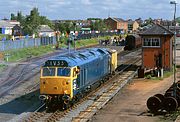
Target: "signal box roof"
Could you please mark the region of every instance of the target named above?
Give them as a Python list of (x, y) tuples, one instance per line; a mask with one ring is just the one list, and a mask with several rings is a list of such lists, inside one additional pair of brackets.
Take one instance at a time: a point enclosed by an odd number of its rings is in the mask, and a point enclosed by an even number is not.
[(169, 35), (173, 36), (174, 35), (173, 32), (158, 24), (153, 24), (151, 27), (144, 31), (139, 35), (143, 36), (147, 36), (152, 35), (152, 36), (157, 35)]

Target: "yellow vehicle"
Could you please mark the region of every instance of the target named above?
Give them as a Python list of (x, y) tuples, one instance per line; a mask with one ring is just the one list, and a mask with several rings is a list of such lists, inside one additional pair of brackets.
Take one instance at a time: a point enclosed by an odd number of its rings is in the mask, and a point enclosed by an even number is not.
[(110, 50), (103, 48), (90, 48), (73, 53), (55, 57), (57, 58), (47, 60), (44, 65), (41, 69), (40, 86), (40, 99), (46, 102), (47, 108), (52, 107), (55, 105), (64, 108), (66, 107), (75, 101), (85, 92), (91, 88), (91, 86), (106, 77), (107, 77), (108, 74), (112, 74), (115, 70), (117, 66), (117, 52), (114, 50)]

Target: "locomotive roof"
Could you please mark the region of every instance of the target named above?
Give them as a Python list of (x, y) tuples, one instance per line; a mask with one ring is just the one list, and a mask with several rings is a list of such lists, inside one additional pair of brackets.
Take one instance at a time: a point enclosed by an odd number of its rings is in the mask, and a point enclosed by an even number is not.
[(86, 49), (81, 50), (74, 52), (72, 52), (69, 54), (60, 55), (48, 60), (49, 61), (58, 61), (62, 60), (66, 62), (67, 62), (69, 68), (70, 67), (79, 66), (91, 61), (97, 59), (102, 56), (105, 55), (109, 54), (108, 51), (108, 49), (104, 48), (88, 48)]

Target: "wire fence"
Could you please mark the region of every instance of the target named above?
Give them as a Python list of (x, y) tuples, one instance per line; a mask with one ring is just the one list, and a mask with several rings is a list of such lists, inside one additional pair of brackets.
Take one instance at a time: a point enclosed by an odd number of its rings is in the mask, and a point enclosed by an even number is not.
[(56, 41), (55, 37), (41, 37), (43, 38), (38, 38), (32, 39), (34, 38), (25, 39), (27, 38), (18, 40), (11, 41), (13, 40), (0, 41), (0, 51), (4, 51), (16, 49), (26, 48), (36, 46), (46, 45), (53, 44), (53, 45), (56, 44)]
[[(55, 45), (56, 43), (56, 37), (43, 37), (41, 38), (34, 38), (36, 39), (30, 38), (26, 38), (18, 40), (13, 40), (15, 41), (10, 40), (0, 41), (0, 50), (1, 52), (4, 51), (16, 49), (26, 48), (36, 46), (47, 45), (51, 44)], [(102, 37), (105, 36), (119, 35), (118, 33), (114, 32), (108, 32), (104, 33), (97, 33), (85, 34), (81, 34), (75, 38), (78, 40), (85, 39), (96, 38), (100, 36)]]

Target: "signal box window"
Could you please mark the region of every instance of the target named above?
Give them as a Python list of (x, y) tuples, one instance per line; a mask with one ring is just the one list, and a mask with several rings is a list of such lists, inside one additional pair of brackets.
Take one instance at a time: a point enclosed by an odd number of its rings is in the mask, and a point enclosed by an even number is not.
[(58, 68), (57, 72), (57, 76), (70, 76), (70, 68)]
[(160, 38), (144, 38), (143, 43), (143, 47), (160, 47)]
[(43, 68), (43, 72), (42, 75), (45, 76), (55, 76), (55, 68)]

